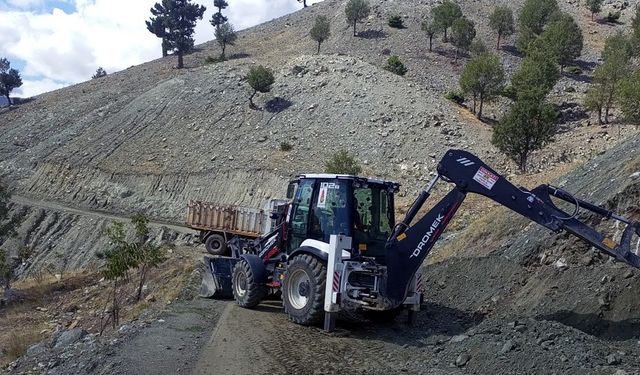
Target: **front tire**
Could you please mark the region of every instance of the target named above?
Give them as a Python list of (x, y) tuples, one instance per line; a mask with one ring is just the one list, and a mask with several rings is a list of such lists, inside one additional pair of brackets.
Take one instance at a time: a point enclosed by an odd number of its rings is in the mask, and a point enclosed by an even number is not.
[(290, 261), (287, 268), (287, 273), (283, 285), (282, 297), (285, 312), (293, 322), (303, 325), (311, 325), (316, 324), (322, 321), (324, 314), (324, 297), (327, 271), (325, 264), (316, 258), (307, 254), (297, 256)]
[(252, 308), (257, 306), (265, 297), (268, 293), (268, 288), (264, 285), (258, 284), (255, 280), (254, 275), (248, 262), (244, 260), (240, 260), (234, 267), (232, 275), (232, 288), (234, 299), (239, 306), (246, 308)]
[(211, 234), (206, 238), (205, 242), (205, 246), (208, 252), (213, 255), (224, 255), (227, 251), (227, 244), (223, 236), (218, 234)]

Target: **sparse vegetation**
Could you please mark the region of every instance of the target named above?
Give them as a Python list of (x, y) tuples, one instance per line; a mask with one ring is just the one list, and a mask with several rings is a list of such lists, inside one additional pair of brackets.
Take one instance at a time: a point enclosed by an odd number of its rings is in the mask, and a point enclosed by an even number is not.
[(466, 65), (460, 78), (460, 85), (464, 93), (468, 93), (472, 94), (473, 100), (472, 112), (477, 115), (477, 119), (481, 120), (484, 102), (493, 99), (502, 92), (505, 81), (505, 74), (501, 63), (499, 57), (493, 54), (484, 53), (479, 56), (472, 58)]
[(221, 56), (213, 57), (214, 56), (209, 56), (205, 58), (204, 63), (209, 65), (212, 64), (220, 63), (225, 61), (226, 59)]
[(531, 98), (519, 98), (509, 112), (499, 122), (494, 128), (492, 139), (492, 143), (508, 156), (514, 160), (518, 166), (521, 172), (526, 172), (528, 159), (530, 153), (543, 147), (551, 141), (556, 131), (556, 113), (553, 106), (543, 101)]
[(468, 52), (473, 40), (476, 35), (475, 24), (471, 21), (464, 17), (462, 17), (455, 20), (452, 26), (452, 35), (451, 39), (452, 43), (456, 48), (456, 59), (458, 58), (461, 52)]
[(459, 105), (463, 104), (465, 100), (464, 94), (456, 91), (450, 91), (445, 94), (445, 98)]
[(607, 22), (612, 23), (617, 23), (618, 21), (621, 16), (621, 12), (619, 11), (609, 11), (606, 17)]
[[(511, 84), (517, 98), (531, 98), (534, 100), (542, 101), (553, 88), (561, 75), (553, 56), (547, 50), (540, 48), (534, 46), (530, 54), (522, 63), (519, 68), (512, 77)], [(535, 40), (535, 44), (540, 43), (540, 40)]]
[(237, 39), (237, 35), (232, 25), (228, 21), (216, 26), (215, 33), (214, 32), (217, 43), (221, 46), (221, 59), (226, 61), (226, 57), (225, 53), (227, 44), (233, 46)]
[(345, 150), (340, 150), (329, 159), (325, 164), (325, 173), (336, 174), (342, 174), (357, 175), (361, 173), (362, 169), (357, 160), (352, 156)]
[(317, 54), (321, 54), (320, 53), (321, 44), (330, 37), (330, 22), (326, 16), (317, 16), (314, 23), (313, 27), (310, 31), (310, 35), (313, 40), (317, 42)]
[(388, 25), (393, 28), (397, 28), (399, 29), (404, 28), (404, 26), (402, 18), (400, 15), (393, 15), (388, 18)]
[(462, 17), (462, 12), (460, 7), (455, 3), (449, 0), (444, 0), (443, 3), (437, 6), (432, 9), (432, 14), (433, 20), (438, 29), (444, 33), (443, 40), (445, 43), (448, 42), (448, 29), (453, 26), (454, 22), (458, 19)]
[(472, 42), (469, 48), (469, 51), (473, 57), (476, 57), (488, 52), (488, 48), (487, 47), (481, 39), (477, 38), (475, 38)]
[(427, 19), (423, 21), (421, 25), (421, 29), (426, 33), (429, 39), (429, 52), (432, 52), (433, 40), (433, 38), (438, 31), (438, 27), (434, 21), (429, 19)]
[(96, 79), (107, 76), (107, 72), (101, 67), (99, 67), (96, 71), (96, 72), (92, 77), (92, 79)]
[(501, 41), (503, 37), (512, 35), (515, 31), (513, 12), (509, 7), (505, 6), (497, 6), (489, 17), (489, 24), (492, 29), (497, 33), (497, 42), (496, 49), (499, 50)]
[(249, 99), (251, 107), (256, 107), (252, 100), (257, 92), (265, 93), (270, 91), (272, 86), (275, 81), (274, 75), (270, 69), (268, 69), (261, 65), (251, 68), (246, 78), (250, 86), (253, 90), (253, 92)]
[(593, 22), (595, 14), (599, 13), (601, 10), (603, 0), (587, 0), (586, 3), (587, 8), (590, 10), (591, 14), (591, 19)]
[(576, 66), (570, 66), (565, 69), (565, 71), (568, 73), (574, 75), (579, 75), (583, 73), (582, 69), (580, 67)]
[(384, 68), (384, 69), (401, 76), (405, 75), (407, 71), (407, 69), (397, 55), (393, 55), (388, 58), (387, 63)]
[(356, 27), (358, 22), (360, 22), (369, 16), (370, 12), (370, 8), (369, 4), (367, 0), (349, 0), (347, 4), (345, 9), (345, 13), (347, 21), (353, 28), (353, 36), (357, 36)]
[(13, 68), (11, 68), (10, 63), (7, 58), (0, 58), (0, 95), (5, 96), (7, 99), (9, 106), (12, 104), (10, 97), (10, 93), (16, 88), (22, 86), (22, 80), (19, 71)]
[(599, 123), (603, 123), (602, 114), (604, 114), (604, 123), (609, 123), (610, 112), (615, 102), (621, 82), (629, 75), (629, 58), (624, 50), (617, 50), (617, 53), (613, 53), (607, 56), (603, 64), (597, 67), (594, 73), (593, 83), (589, 87), (585, 101), (587, 108), (598, 113), (598, 119)]
[(282, 142), (281, 142), (279, 147), (280, 151), (284, 152), (288, 152), (292, 150), (293, 148), (293, 147), (289, 142), (285, 141), (284, 141)]

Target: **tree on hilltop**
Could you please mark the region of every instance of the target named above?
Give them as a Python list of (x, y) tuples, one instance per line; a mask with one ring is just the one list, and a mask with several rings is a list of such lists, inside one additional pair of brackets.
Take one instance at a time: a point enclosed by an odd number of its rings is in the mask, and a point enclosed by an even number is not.
[(497, 32), (497, 44), (496, 49), (499, 50), (502, 37), (512, 35), (515, 31), (513, 13), (509, 7), (505, 6), (497, 6), (492, 13), (489, 18), (489, 22), (490, 26), (493, 30)]
[(353, 35), (357, 36), (356, 30), (356, 26), (358, 22), (360, 22), (369, 16), (370, 12), (370, 8), (369, 4), (367, 0), (349, 0), (346, 6), (345, 11), (346, 18), (348, 23), (353, 26)]
[(162, 39), (162, 56), (166, 57), (170, 48), (167, 38), (167, 36), (171, 33), (167, 26), (167, 19), (169, 15), (168, 10), (170, 6), (170, 0), (162, 0), (162, 3), (156, 3), (150, 10), (152, 16), (149, 20), (145, 21), (148, 31)]
[(10, 93), (16, 88), (22, 86), (22, 80), (19, 71), (15, 69), (11, 68), (10, 63), (7, 58), (0, 58), (0, 95), (5, 96), (7, 99), (9, 107), (12, 103), (10, 97)]
[(102, 77), (107, 76), (107, 73), (102, 67), (98, 67), (95, 74), (90, 78), (95, 79), (97, 79)]
[[(178, 67), (179, 69), (184, 67), (183, 57), (186, 53), (190, 52), (194, 45), (194, 40), (193, 36), (195, 27), (197, 20), (201, 20), (206, 9), (204, 6), (192, 3), (191, 0), (163, 0), (163, 5), (159, 5), (164, 11), (162, 19), (168, 32), (165, 37), (168, 49), (175, 51), (178, 57)], [(159, 4), (151, 9), (157, 8)]]

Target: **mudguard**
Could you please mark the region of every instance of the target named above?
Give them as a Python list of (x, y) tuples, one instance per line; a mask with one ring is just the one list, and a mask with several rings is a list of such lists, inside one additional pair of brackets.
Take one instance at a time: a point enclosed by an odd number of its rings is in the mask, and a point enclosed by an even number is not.
[(266, 284), (268, 281), (268, 274), (263, 260), (259, 256), (251, 254), (242, 254), (239, 260), (243, 260), (247, 262), (252, 272), (255, 282), (259, 284)]

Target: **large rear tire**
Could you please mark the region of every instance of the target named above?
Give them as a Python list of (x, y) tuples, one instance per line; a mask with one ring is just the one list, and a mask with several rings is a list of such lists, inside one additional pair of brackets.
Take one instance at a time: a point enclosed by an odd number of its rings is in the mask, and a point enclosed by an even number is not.
[(206, 238), (205, 242), (205, 246), (208, 252), (213, 255), (224, 255), (227, 251), (227, 244), (223, 236), (218, 234), (211, 234)]
[(257, 306), (265, 297), (268, 293), (268, 288), (264, 285), (258, 284), (255, 280), (254, 275), (248, 262), (244, 260), (240, 260), (234, 267), (232, 275), (232, 288), (234, 299), (239, 306), (246, 308), (252, 308)]
[(327, 271), (324, 263), (311, 255), (305, 254), (293, 258), (288, 264), (286, 276), (283, 283), (282, 297), (285, 312), (293, 322), (303, 325), (311, 325), (316, 324), (322, 321), (324, 316), (324, 297)]

